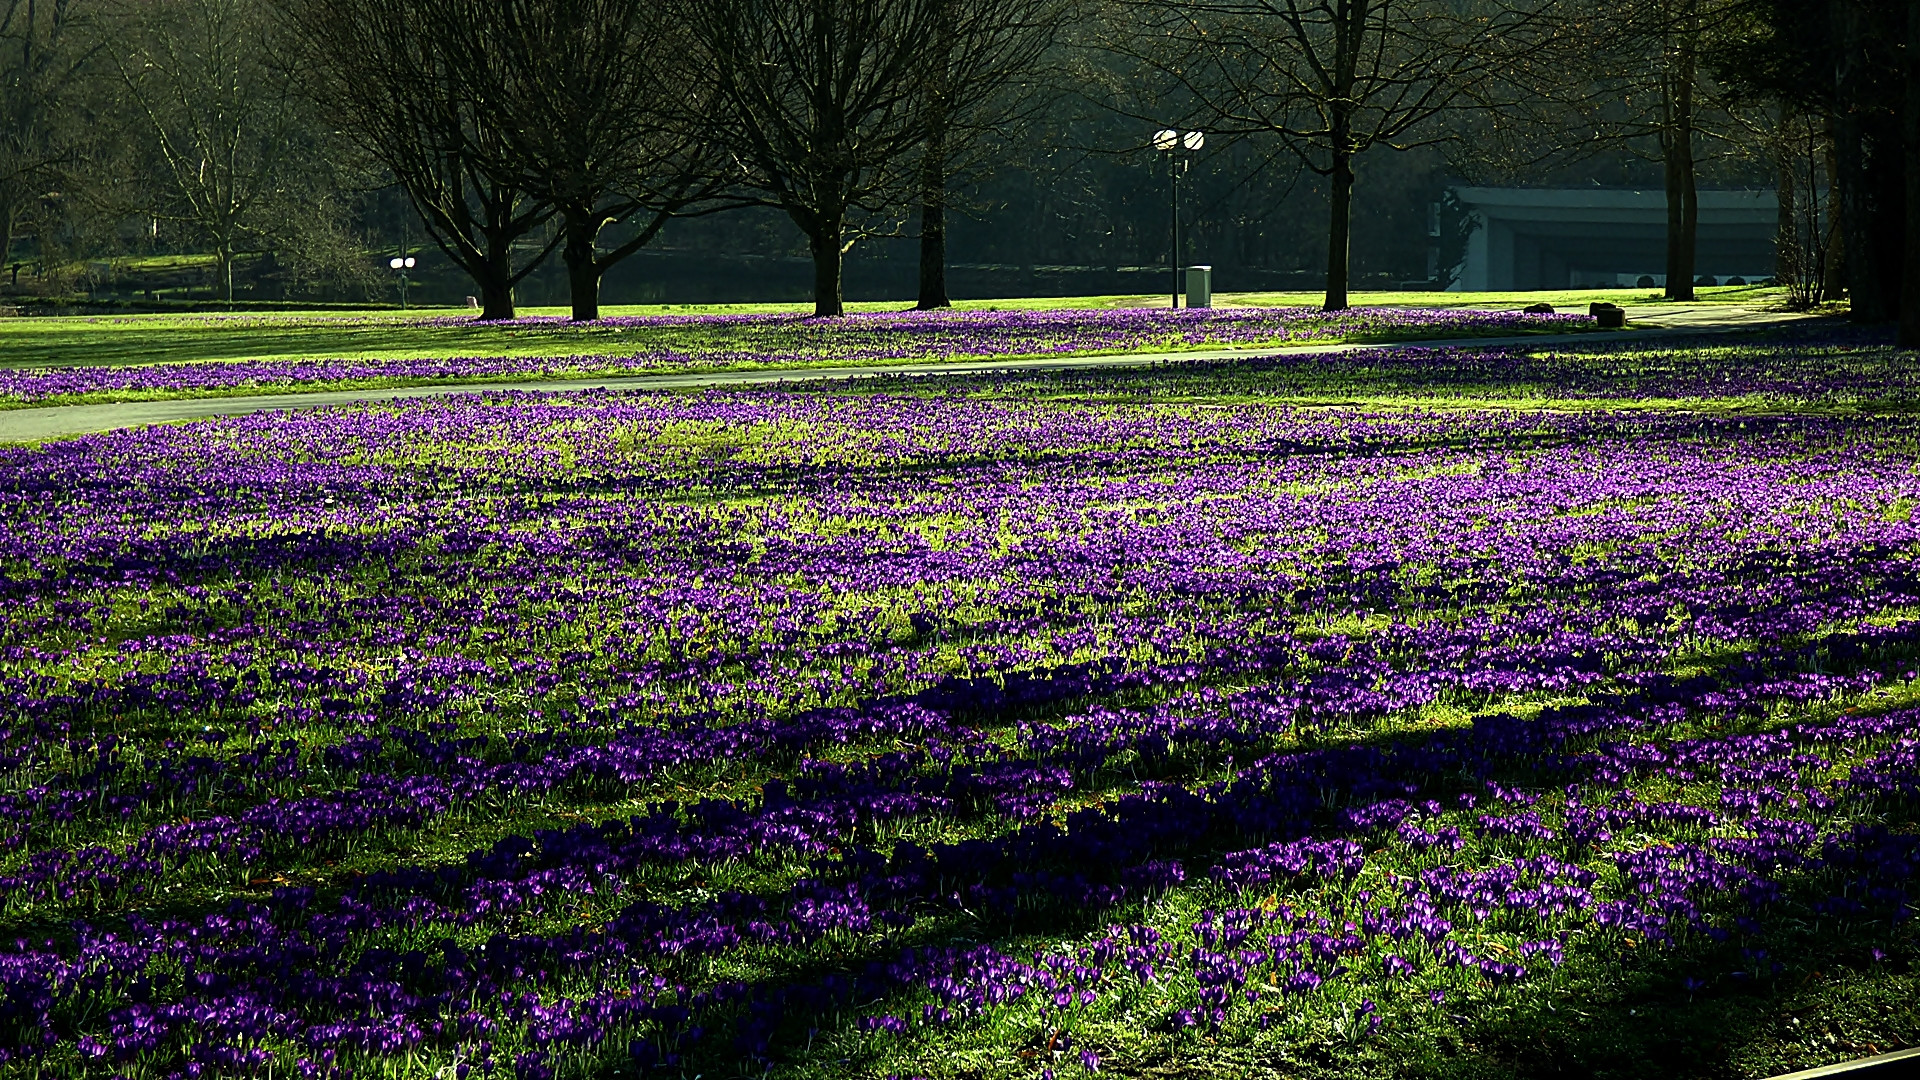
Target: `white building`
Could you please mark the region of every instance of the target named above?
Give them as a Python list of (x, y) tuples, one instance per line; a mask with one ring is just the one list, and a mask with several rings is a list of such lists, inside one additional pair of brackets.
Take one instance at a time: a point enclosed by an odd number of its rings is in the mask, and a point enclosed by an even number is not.
[[(1662, 190), (1461, 188), (1454, 193), (1473, 220), (1465, 260), (1453, 288), (1457, 290), (1520, 290), (1637, 285), (1644, 276), (1664, 286), (1667, 215), (1665, 194)], [(1695, 273), (1723, 282), (1736, 276), (1754, 282), (1773, 276), (1777, 202), (1774, 191), (1704, 191), (1700, 191)]]

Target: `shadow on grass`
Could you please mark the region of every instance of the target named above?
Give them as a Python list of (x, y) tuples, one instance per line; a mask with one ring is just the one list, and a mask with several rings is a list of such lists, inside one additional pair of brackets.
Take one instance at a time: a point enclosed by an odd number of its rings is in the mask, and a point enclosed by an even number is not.
[[(1742, 947), (1686, 948), (1576, 975), (1557, 991), (1511, 1002), (1495, 1014), (1466, 1016), (1453, 1032), (1407, 1050), (1402, 1075), (1443, 1080), (1576, 1077), (1597, 1080), (1632, 1080), (1652, 1076), (1691, 1080), (1749, 1080), (1920, 1045), (1920, 1010), (1913, 1004), (1920, 991), (1920, 953), (1912, 939), (1886, 923), (1862, 921), (1821, 931), (1778, 923), (1753, 940), (1781, 970), (1753, 975), (1754, 962)], [(1818, 900), (1818, 889), (1804, 889), (1795, 900)], [(1910, 829), (1917, 823), (1910, 812), (1897, 824)]]
[[(1501, 1077), (1737, 1077), (1769, 1074), (1908, 1044), (1920, 1033), (1920, 1016), (1901, 1000), (1914, 986), (1915, 944), (1884, 918), (1807, 920), (1798, 913), (1835, 887), (1832, 872), (1775, 874), (1785, 893), (1753, 930), (1723, 944), (1691, 936), (1676, 947), (1578, 954), (1548, 987), (1542, 979), (1486, 994), (1422, 1029), (1383, 1035), (1382, 1049), (1365, 1055), (1309, 1046), (1302, 1048), (1322, 1066), (1283, 1075), (1428, 1077), (1449, 1080)], [(1040, 899), (1029, 910), (1003, 918), (949, 923), (940, 931), (1017, 956), (1034, 943), (1078, 937), (1141, 914), (1137, 901), (1106, 909)], [(753, 983), (744, 997), (762, 1001), (829, 974), (856, 975), (862, 959), (884, 961), (909, 941), (902, 937), (836, 964), (802, 963)], [(1189, 1075), (1218, 1069), (1234, 1055), (1220, 1052), (1235, 1041), (1226, 1033), (1215, 1039), (1202, 1032), (1161, 1042), (1161, 1066), (1141, 1074)], [(802, 1075), (824, 1075), (833, 1066), (807, 1053), (822, 1034), (817, 1014), (783, 1026), (768, 1053), (773, 1061)], [(1224, 852), (1274, 839), (1274, 834), (1202, 832), (1157, 848), (1151, 854), (1208, 866)], [(1412, 757), (1449, 735), (1414, 738), (1399, 734), (1333, 738), (1328, 743), (1357, 750), (1379, 749)], [(1479, 778), (1521, 784), (1541, 781), (1534, 758), (1506, 756), (1493, 759)], [(689, 1058), (688, 1069), (753, 1072), (760, 1066), (716, 1045)], [(925, 997), (912, 991), (849, 1004), (849, 1012), (912, 1014)], [(1433, 775), (1412, 799), (1443, 798), (1460, 791), (1460, 784)], [(1705, 900), (1703, 909), (1721, 916), (1750, 913), (1746, 903), (1729, 895)], [(1916, 821), (1911, 803), (1896, 803), (1889, 824), (1910, 830)], [(846, 1017), (831, 1044), (844, 1048), (862, 1044)], [(1336, 790), (1327, 795), (1326, 810), (1343, 805), (1359, 792)], [(606, 1062), (605, 1075), (615, 1075), (623, 1066), (617, 1059)], [(1125, 1058), (1110, 1066), (1127, 1075), (1133, 1068)], [(729, 1012), (720, 1010), (713, 1019), (724, 1026)], [(1742, 733), (1775, 730), (1761, 723)]]

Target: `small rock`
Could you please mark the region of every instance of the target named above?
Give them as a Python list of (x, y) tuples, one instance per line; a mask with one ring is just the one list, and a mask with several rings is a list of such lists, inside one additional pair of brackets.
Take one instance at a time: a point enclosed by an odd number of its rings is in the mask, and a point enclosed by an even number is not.
[(1607, 302), (1596, 302), (1590, 305), (1589, 315), (1596, 320), (1599, 326), (1603, 328), (1623, 328), (1625, 321), (1625, 310), (1617, 305)]
[(1555, 314), (1555, 307), (1549, 303), (1541, 302), (1530, 305), (1523, 309), (1525, 314)]

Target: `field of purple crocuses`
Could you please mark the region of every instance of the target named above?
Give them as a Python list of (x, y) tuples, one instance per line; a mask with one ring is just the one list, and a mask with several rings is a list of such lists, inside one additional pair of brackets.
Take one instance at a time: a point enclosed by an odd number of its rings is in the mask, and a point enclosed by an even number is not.
[[(1037, 378), (824, 384), (696, 394), (500, 393), (195, 422), (0, 450), (0, 1075), (168, 1077), (1159, 1076), (1763, 1075), (1920, 1039), (1911, 1010), (1920, 836), (1920, 419), (1905, 413), (1617, 411), (1299, 403), (1286, 366), (1263, 363)], [(1649, 352), (1648, 395), (1670, 368)]]

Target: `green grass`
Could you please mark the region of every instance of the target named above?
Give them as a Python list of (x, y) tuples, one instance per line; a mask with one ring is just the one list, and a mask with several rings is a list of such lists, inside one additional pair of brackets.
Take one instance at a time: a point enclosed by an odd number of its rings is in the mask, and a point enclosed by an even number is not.
[[(434, 316), (466, 316), (466, 308), (420, 308), (350, 314), (310, 312), (252, 313), (238, 321), (168, 314), (21, 318), (0, 320), (0, 367), (50, 367), (253, 360), (351, 359), (362, 358), (427, 359), (477, 355), (510, 357), (628, 355), (640, 349), (685, 340), (686, 329), (616, 329), (592, 326), (499, 327), (495, 326), (399, 327), (388, 324)], [(1512, 309), (1545, 299), (1563, 310), (1583, 309), (1589, 299), (1627, 300), (1643, 291), (1557, 293), (1357, 293), (1355, 306), (1446, 307)], [(963, 310), (1109, 309), (1164, 305), (1162, 296), (1137, 295), (978, 301), (962, 301), (954, 306)], [(768, 313), (806, 314), (811, 308), (804, 304), (617, 305), (603, 310), (607, 316)], [(1318, 306), (1318, 293), (1254, 293), (1219, 295), (1220, 306)], [(1775, 303), (1779, 290), (1755, 289), (1701, 290), (1710, 303)], [(903, 303), (850, 303), (852, 312), (900, 311)], [(565, 308), (525, 308), (522, 315), (566, 315)]]
[[(217, 257), (210, 253), (189, 254), (162, 254), (129, 256), (111, 260), (112, 265), (121, 272), (142, 274), (171, 273), (195, 269), (210, 269), (217, 264)], [(257, 260), (259, 255), (251, 253), (241, 253), (234, 258), (236, 266), (244, 265)]]
[[(1356, 306), (1380, 306), (1450, 308), (1518, 308), (1545, 301), (1564, 311), (1581, 310), (1592, 302), (1610, 302), (1622, 305), (1674, 305), (1658, 291), (1636, 288), (1516, 291), (1460, 292), (1354, 292), (1349, 301)], [(1780, 306), (1786, 301), (1786, 289), (1772, 286), (1719, 286), (1698, 288), (1695, 304)], [(1314, 292), (1290, 291), (1280, 292), (1233, 294), (1231, 302), (1261, 306), (1284, 306), (1319, 303), (1323, 294)]]

